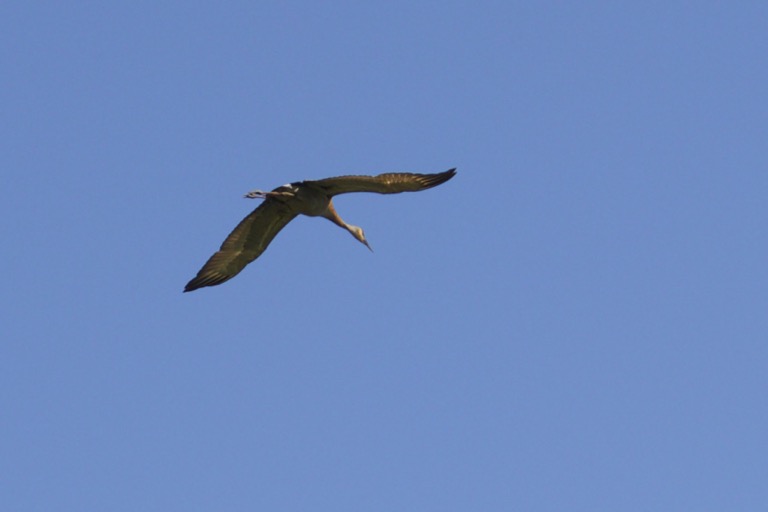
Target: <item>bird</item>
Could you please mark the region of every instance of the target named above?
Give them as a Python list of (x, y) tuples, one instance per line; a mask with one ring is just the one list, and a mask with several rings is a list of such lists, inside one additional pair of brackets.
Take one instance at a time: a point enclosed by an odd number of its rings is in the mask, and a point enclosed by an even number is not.
[(346, 223), (337, 213), (331, 198), (337, 195), (356, 192), (366, 192), (389, 194), (426, 190), (446, 182), (456, 174), (456, 168), (444, 172), (431, 174), (403, 173), (385, 173), (374, 176), (364, 175), (350, 175), (295, 182), (275, 188), (271, 191), (254, 190), (245, 194), (245, 198), (265, 200), (242, 220), (226, 238), (218, 251), (211, 256), (193, 279), (186, 284), (183, 292), (189, 292), (203, 287), (219, 285), (233, 278), (263, 253), (279, 231), (300, 214), (312, 217), (324, 217), (347, 231), (357, 240), (372, 250), (362, 228)]

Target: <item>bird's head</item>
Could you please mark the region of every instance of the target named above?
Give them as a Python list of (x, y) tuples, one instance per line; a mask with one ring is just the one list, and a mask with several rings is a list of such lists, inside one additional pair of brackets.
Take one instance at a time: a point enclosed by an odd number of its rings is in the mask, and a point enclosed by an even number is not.
[(364, 232), (362, 228), (358, 226), (349, 226), (349, 231), (356, 239), (362, 243), (367, 247), (373, 252), (373, 251), (366, 238)]

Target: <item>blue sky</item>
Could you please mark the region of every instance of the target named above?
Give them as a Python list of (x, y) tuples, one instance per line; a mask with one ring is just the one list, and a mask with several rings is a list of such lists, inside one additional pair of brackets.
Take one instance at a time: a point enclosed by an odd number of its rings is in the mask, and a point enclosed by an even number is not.
[[(768, 138), (768, 6), (762, 2), (11, 2), (0, 7), (3, 226), (0, 374), (0, 509), (19, 511), (313, 510), (344, 511), (761, 510), (768, 504), (768, 319), (768, 158), (764, 147)], [(231, 282), (182, 295), (182, 288), (254, 203), (241, 197), (248, 190), (344, 173), (437, 172), (453, 167), (459, 174), (443, 186), (417, 194), (341, 196), (335, 203), (344, 220), (364, 227), (374, 254), (325, 219), (298, 218), (279, 234), (266, 253)]]

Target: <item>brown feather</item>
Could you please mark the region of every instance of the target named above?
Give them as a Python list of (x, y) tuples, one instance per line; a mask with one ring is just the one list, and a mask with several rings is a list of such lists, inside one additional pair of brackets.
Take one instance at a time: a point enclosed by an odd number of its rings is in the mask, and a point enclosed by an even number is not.
[(280, 230), (292, 220), (297, 214), (288, 203), (271, 199), (267, 199), (258, 207), (241, 221), (222, 243), (220, 250), (211, 256), (195, 277), (185, 287), (184, 292), (192, 291), (202, 287), (220, 284), (230, 279), (239, 273), (244, 267), (262, 254)]
[(384, 194), (419, 191), (434, 187), (447, 181), (455, 175), (455, 168), (441, 173), (431, 174), (399, 173), (387, 173), (374, 176), (367, 176), (349, 175), (304, 182), (304, 183), (321, 187), (331, 196), (347, 193), (360, 192), (370, 192)]

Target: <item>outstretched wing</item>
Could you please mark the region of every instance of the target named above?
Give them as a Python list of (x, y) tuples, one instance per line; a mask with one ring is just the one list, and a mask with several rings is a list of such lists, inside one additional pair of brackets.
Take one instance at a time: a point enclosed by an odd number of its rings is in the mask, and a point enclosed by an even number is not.
[(218, 285), (230, 279), (236, 275), (248, 264), (260, 256), (279, 231), (298, 215), (290, 205), (272, 198), (268, 198), (258, 207), (241, 221), (222, 243), (220, 250), (213, 254), (192, 280), (186, 286), (184, 291), (188, 292), (202, 287)]
[(388, 173), (375, 176), (343, 176), (303, 182), (308, 185), (322, 187), (330, 196), (354, 192), (370, 192), (388, 194), (423, 190), (437, 186), (451, 179), (455, 174), (455, 168), (441, 173), (431, 174), (401, 173)]

